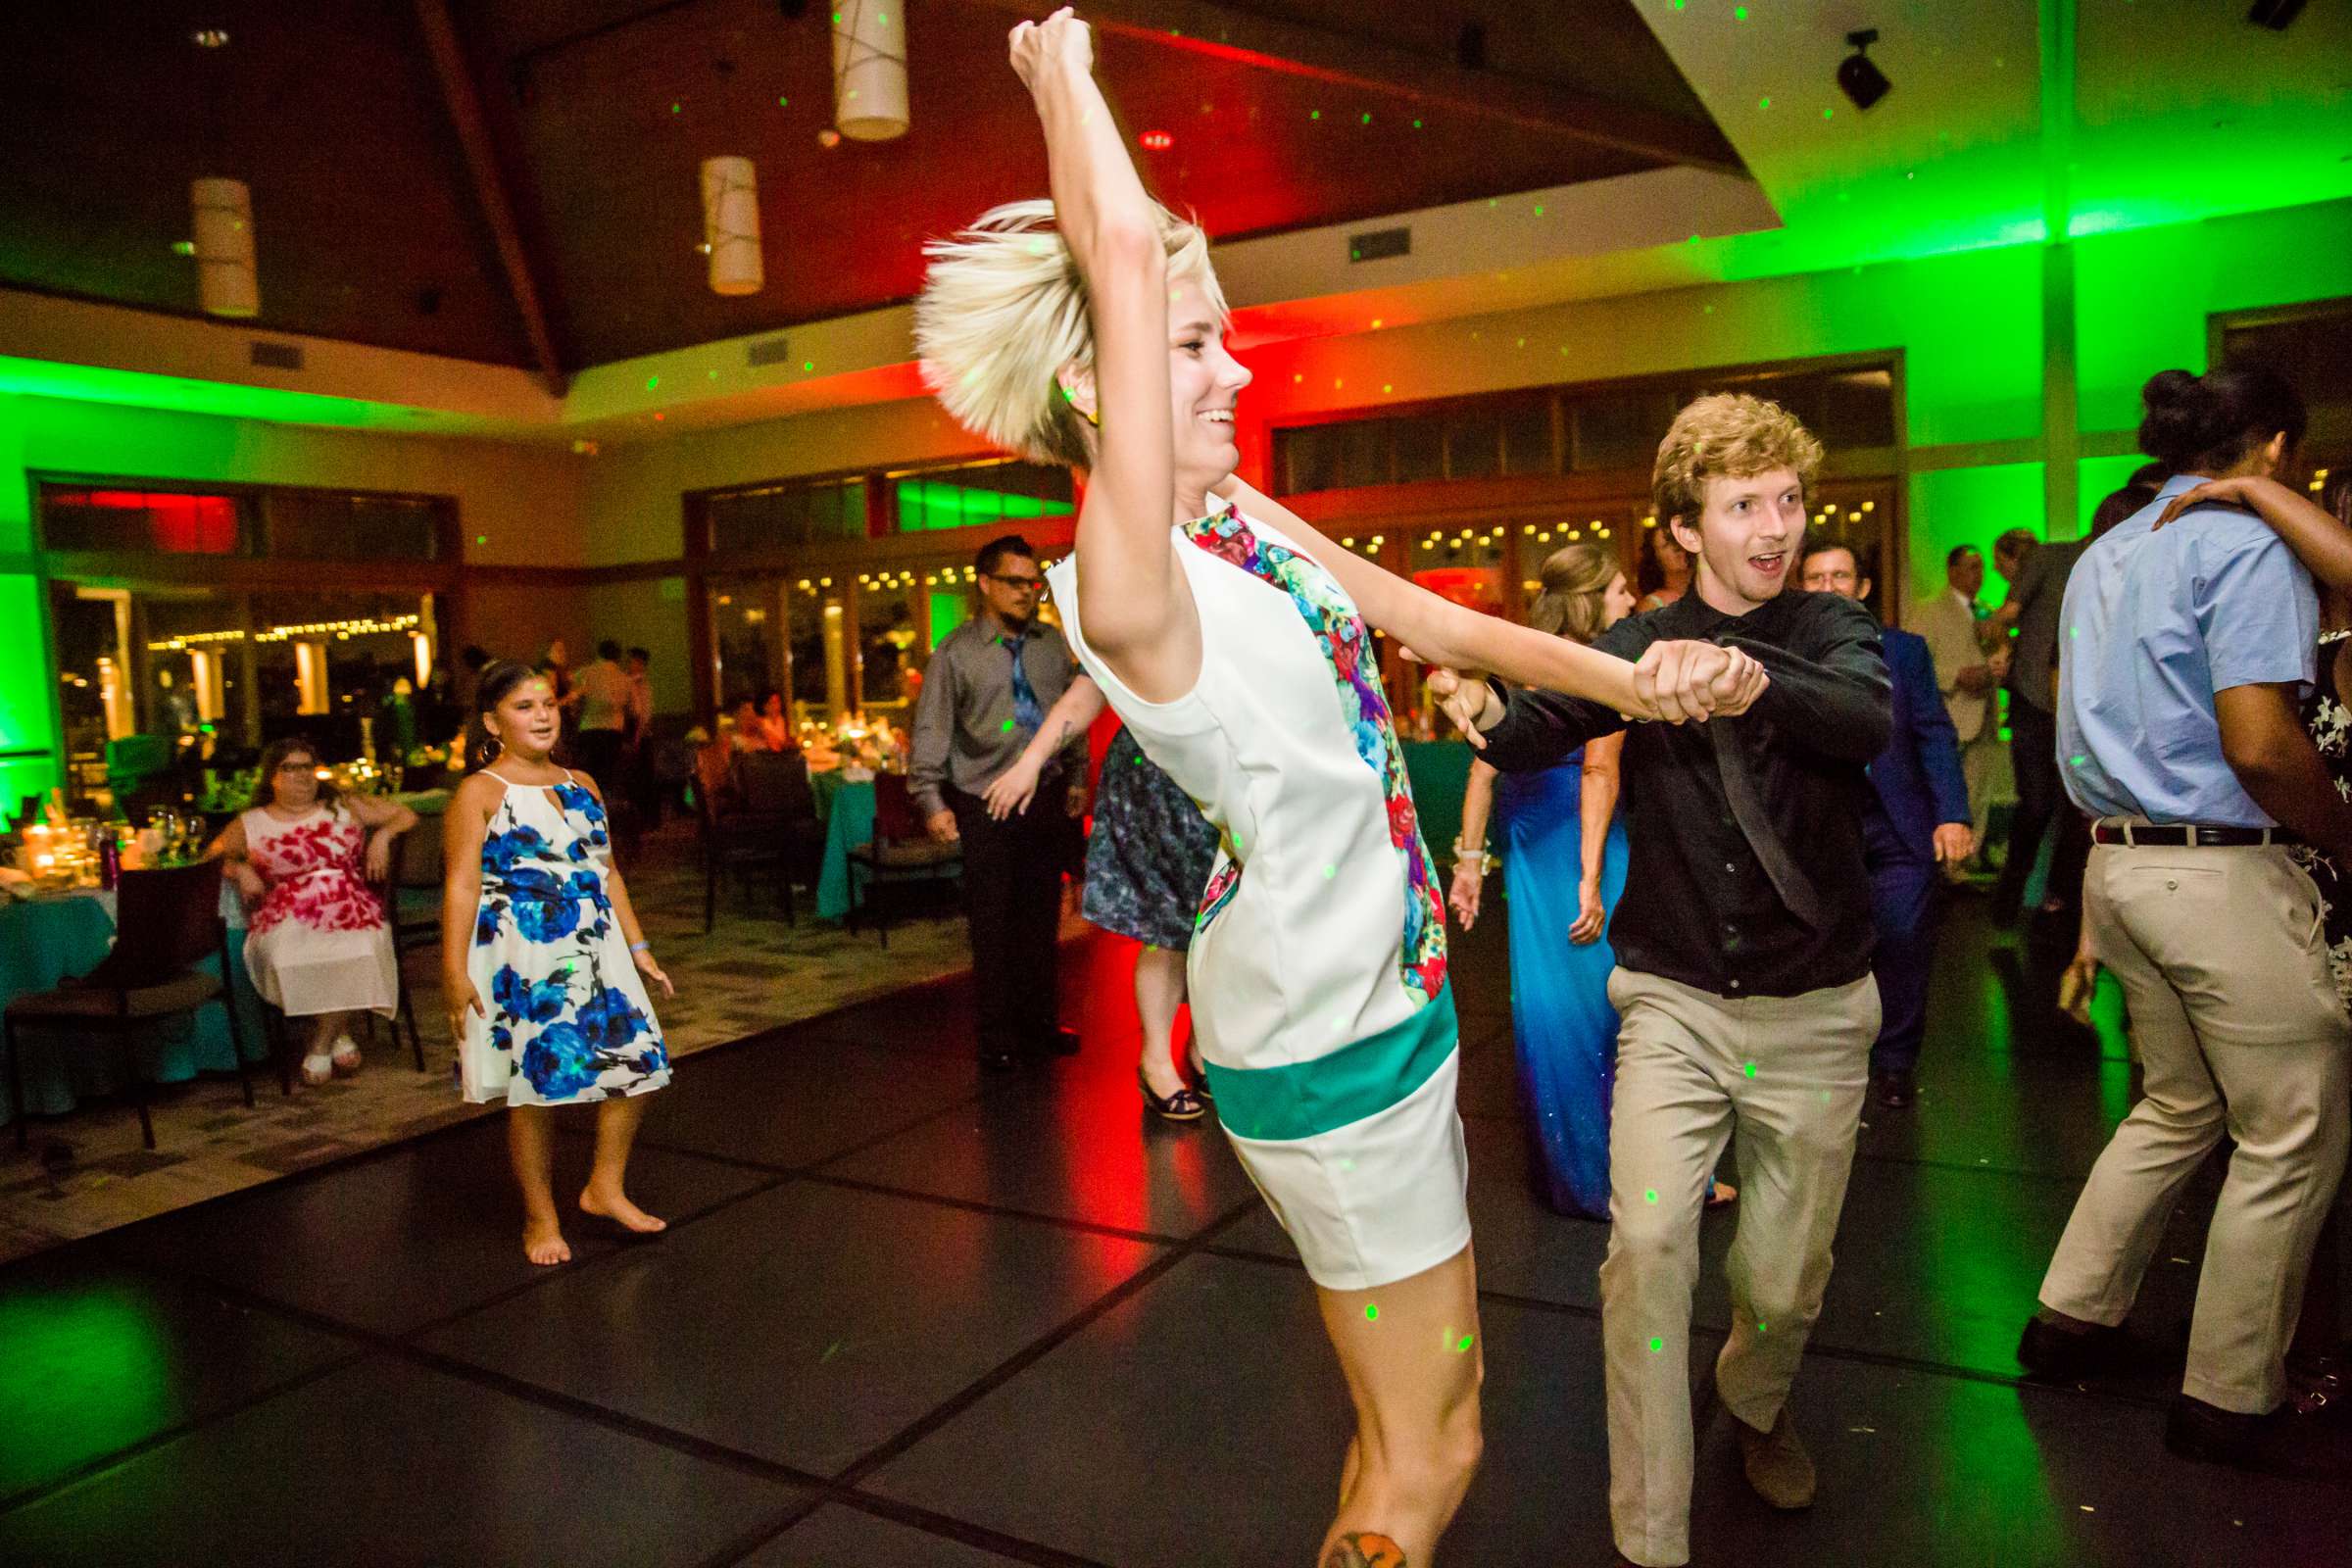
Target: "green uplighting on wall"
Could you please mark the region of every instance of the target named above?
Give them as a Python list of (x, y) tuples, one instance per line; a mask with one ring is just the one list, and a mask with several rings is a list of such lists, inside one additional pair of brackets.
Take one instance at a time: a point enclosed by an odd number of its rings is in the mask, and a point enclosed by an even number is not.
[(0, 574), (0, 754), (46, 753), (41, 756), (0, 756), (0, 811), (11, 812), (25, 796), (44, 795), (60, 781), (57, 735), (50, 669), (42, 635), (44, 621), (41, 580), (30, 574)]
[(373, 429), (421, 429), (423, 411), (369, 401), (5, 356), (0, 356), (0, 395), (23, 395), (279, 422)]

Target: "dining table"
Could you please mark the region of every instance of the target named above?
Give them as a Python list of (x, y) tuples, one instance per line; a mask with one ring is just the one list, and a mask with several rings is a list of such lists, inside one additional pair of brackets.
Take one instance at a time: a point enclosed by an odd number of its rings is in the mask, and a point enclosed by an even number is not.
[(817, 805), (825, 822), (825, 841), (817, 887), (816, 913), (825, 920), (843, 920), (854, 905), (849, 851), (872, 840), (877, 808), (877, 791), (870, 778), (849, 778), (837, 771), (812, 775), (812, 785), (829, 780), (829, 784), (816, 790)]

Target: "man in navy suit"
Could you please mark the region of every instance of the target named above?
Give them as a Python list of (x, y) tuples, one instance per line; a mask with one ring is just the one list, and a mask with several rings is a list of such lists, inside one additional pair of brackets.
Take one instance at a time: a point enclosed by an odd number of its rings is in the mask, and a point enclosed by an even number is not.
[[(1865, 858), (1871, 882), (1878, 941), (1873, 965), (1881, 993), (1884, 1022), (1870, 1057), (1876, 1100), (1889, 1109), (1910, 1106), (1915, 1097), (1914, 1070), (1922, 1042), (1937, 910), (1938, 862), (1959, 864), (1973, 852), (1973, 831), (1956, 731), (1942, 701), (1928, 643), (1915, 633), (1886, 627), (1881, 635), (1892, 691), (1893, 728), (1886, 748), (1867, 769), (1873, 788), (1865, 808)], [(1865, 600), (1873, 586), (1850, 549), (1826, 541), (1807, 543), (1798, 578), (1802, 588)]]

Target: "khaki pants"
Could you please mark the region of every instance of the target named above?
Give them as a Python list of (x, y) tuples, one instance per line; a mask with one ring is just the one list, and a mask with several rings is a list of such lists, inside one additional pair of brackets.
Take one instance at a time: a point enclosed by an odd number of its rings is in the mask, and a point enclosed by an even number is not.
[(1617, 1548), (1637, 1564), (1669, 1565), (1687, 1562), (1693, 1440), (1689, 1381), (1689, 1327), (1699, 1261), (1698, 1223), (1710, 1173), (1736, 1126), (1739, 1184), (1738, 1230), (1727, 1263), (1734, 1330), (1715, 1366), (1718, 1395), (1733, 1416), (1767, 1431), (1778, 1417), (1824, 1296), (1881, 1009), (1874, 979), (1789, 998), (1731, 999), (1620, 967), (1610, 977), (1607, 994), (1622, 1016), (1611, 1122), (1611, 1241), (1600, 1271), (1613, 1523)]
[(2121, 981), (2143, 1068), (2143, 1094), (2093, 1167), (2039, 1291), (2044, 1305), (2086, 1322), (2112, 1326), (2125, 1320), (2182, 1186), (2227, 1132), (2237, 1144), (2208, 1232), (2183, 1389), (2188, 1396), (2232, 1412), (2265, 1413), (2283, 1401), (2282, 1357), (2294, 1328), (2310, 1257), (2345, 1161), (2352, 1033), (2328, 977), (2316, 887), (2281, 848), (2168, 848), (2096, 845), (2085, 877), (2085, 907), (2098, 956)]

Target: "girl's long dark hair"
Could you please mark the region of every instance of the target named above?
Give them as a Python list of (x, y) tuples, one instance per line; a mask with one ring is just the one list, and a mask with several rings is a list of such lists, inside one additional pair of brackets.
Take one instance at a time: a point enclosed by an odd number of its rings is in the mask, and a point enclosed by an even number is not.
[[(248, 808), (261, 808), (273, 803), (273, 780), (279, 766), (290, 755), (305, 754), (311, 757), (315, 766), (320, 763), (323, 755), (307, 737), (288, 736), (271, 743), (261, 754), (255, 789)], [(318, 802), (331, 809), (335, 808), (339, 792), (330, 779), (320, 778), (318, 782)]]
[(526, 681), (546, 678), (530, 665), (512, 661), (501, 661), (491, 664), (483, 672), (477, 689), (476, 711), (468, 725), (466, 759), (466, 771), (478, 771), (501, 754), (502, 746), (481, 721), (483, 717), (494, 712), (506, 697)]

